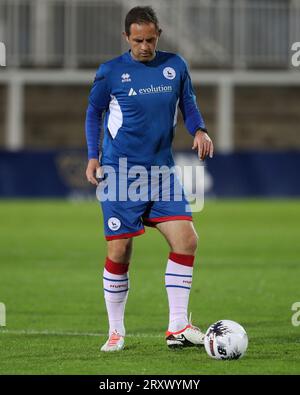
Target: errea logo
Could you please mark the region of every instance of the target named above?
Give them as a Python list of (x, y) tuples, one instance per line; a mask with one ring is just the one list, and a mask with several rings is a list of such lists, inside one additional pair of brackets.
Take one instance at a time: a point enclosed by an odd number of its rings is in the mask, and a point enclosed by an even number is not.
[(122, 83), (129, 82), (131, 82), (130, 74), (126, 73), (123, 73), (121, 77), (122, 81)]

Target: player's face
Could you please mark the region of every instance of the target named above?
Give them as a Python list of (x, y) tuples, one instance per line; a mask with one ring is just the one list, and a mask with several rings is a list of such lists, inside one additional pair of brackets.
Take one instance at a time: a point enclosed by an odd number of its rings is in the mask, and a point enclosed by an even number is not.
[(155, 56), (155, 52), (160, 34), (153, 23), (146, 24), (146, 23), (141, 24), (133, 23), (130, 27), (130, 35), (128, 36), (125, 34), (127, 42), (129, 43), (132, 55), (134, 59), (142, 62), (146, 62), (152, 60)]

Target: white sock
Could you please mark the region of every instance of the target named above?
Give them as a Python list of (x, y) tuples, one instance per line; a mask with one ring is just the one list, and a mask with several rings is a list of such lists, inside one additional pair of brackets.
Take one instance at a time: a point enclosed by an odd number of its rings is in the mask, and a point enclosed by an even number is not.
[(125, 336), (124, 315), (126, 303), (128, 295), (129, 287), (129, 283), (128, 272), (121, 274), (117, 274), (109, 272), (106, 268), (104, 268), (103, 283), (104, 290), (104, 294), (106, 305), (109, 322), (109, 336), (116, 330), (120, 335)]
[(167, 265), (165, 277), (165, 284), (167, 292), (169, 304), (169, 322), (168, 331), (175, 332), (182, 330), (188, 325), (188, 307), (190, 291), (192, 283), (193, 265), (194, 257), (190, 255), (186, 255), (173, 253), (170, 254)]

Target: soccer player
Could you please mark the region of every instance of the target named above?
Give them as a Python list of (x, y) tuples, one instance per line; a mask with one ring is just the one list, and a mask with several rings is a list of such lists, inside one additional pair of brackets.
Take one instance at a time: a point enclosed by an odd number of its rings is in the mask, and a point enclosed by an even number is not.
[[(196, 102), (187, 65), (183, 58), (175, 54), (156, 50), (161, 31), (156, 14), (151, 7), (133, 7), (126, 16), (124, 36), (130, 47), (129, 51), (101, 65), (98, 70), (90, 93), (86, 119), (86, 135), (88, 150), (88, 165), (86, 171), (86, 176), (89, 182), (103, 188), (109, 184), (107, 173), (114, 169), (118, 179), (127, 171), (120, 163), (120, 159), (125, 159), (129, 170), (133, 166), (142, 166), (148, 172), (155, 166), (172, 168), (174, 164), (171, 147), (179, 107), (183, 115), (185, 126), (194, 139), (192, 148), (196, 150), (201, 160), (213, 156), (213, 144), (207, 133), (206, 127)], [(198, 237), (193, 225), (191, 213), (186, 211), (187, 202), (184, 196), (179, 202), (174, 191), (167, 202), (160, 198), (141, 200), (127, 199), (101, 200), (107, 244), (107, 255), (103, 274), (104, 294), (109, 323), (109, 333), (107, 341), (100, 350), (107, 352), (123, 350), (125, 333), (124, 320), (124, 312), (129, 289), (129, 280), (128, 273), (134, 237), (144, 233), (144, 224), (156, 227), (166, 239), (170, 247), (165, 276), (165, 282), (169, 305), (169, 322), (166, 338), (167, 345), (171, 348), (202, 345), (204, 336), (200, 329), (192, 325), (187, 317), (189, 297), (192, 281), (193, 266)], [(105, 113), (103, 124), (105, 134), (101, 151), (99, 147), (103, 113)], [(96, 175), (101, 169), (104, 178), (100, 182)], [(178, 181), (175, 176), (171, 180), (171, 187), (175, 186)], [(128, 187), (134, 182), (129, 176)]]

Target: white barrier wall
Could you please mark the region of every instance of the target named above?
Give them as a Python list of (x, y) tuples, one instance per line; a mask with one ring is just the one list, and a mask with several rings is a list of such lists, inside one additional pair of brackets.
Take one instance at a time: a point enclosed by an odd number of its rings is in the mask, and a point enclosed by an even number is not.
[[(234, 104), (234, 87), (239, 86), (300, 86), (300, 78), (299, 69), (294, 71), (266, 72), (216, 72), (192, 71), (191, 76), (195, 85), (204, 85), (217, 86), (217, 114), (216, 147), (220, 153), (228, 153), (234, 150), (233, 130)], [(6, 138), (5, 148), (9, 150), (15, 150), (22, 149), (24, 145), (24, 124), (23, 120), (24, 108), (24, 86), (27, 84), (60, 85), (91, 85), (96, 71), (12, 71), (4, 70), (0, 75), (0, 83), (8, 84), (7, 97), (8, 108), (5, 134)]]

